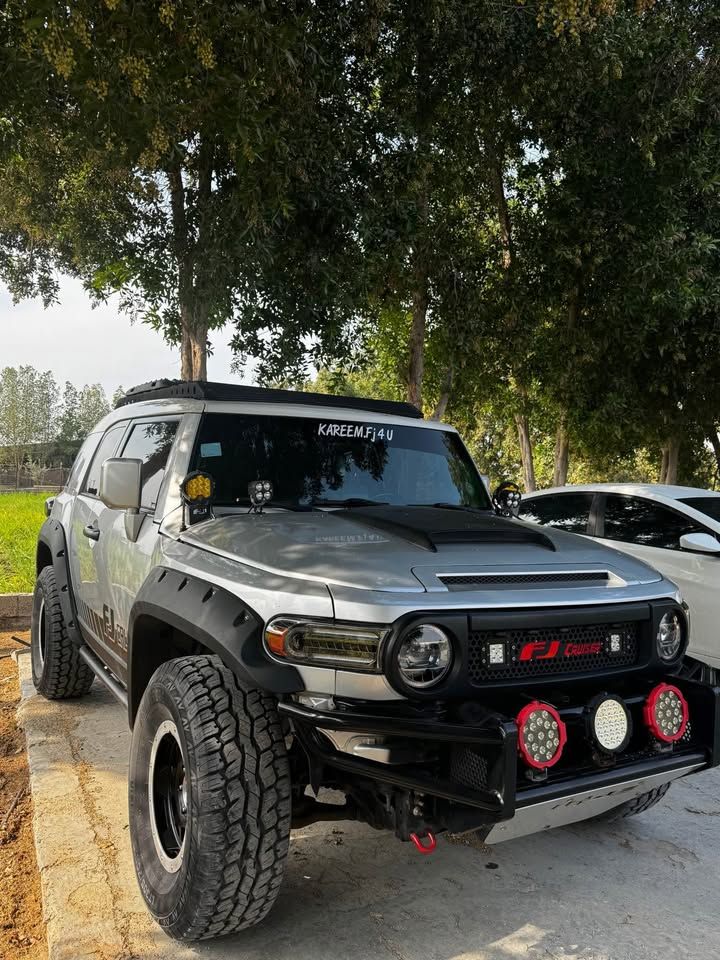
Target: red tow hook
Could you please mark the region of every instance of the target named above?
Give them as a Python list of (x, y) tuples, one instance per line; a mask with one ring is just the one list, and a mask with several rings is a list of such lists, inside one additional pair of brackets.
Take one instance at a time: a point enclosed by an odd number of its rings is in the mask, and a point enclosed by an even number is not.
[[(433, 833), (428, 831), (423, 838), (414, 833), (410, 833), (410, 839), (415, 846), (418, 852), (424, 855), (430, 855), (436, 848), (436, 839)], [(427, 843), (423, 842), (425, 839)]]

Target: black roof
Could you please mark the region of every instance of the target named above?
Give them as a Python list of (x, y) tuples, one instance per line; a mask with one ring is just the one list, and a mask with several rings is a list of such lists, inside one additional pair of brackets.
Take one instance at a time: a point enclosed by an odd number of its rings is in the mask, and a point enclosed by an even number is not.
[(117, 402), (116, 407), (144, 401), (169, 398), (183, 398), (220, 401), (260, 402), (317, 405), (365, 411), (418, 419), (422, 419), (422, 413), (412, 404), (401, 402), (332, 395), (205, 381), (188, 381), (160, 379), (129, 388)]

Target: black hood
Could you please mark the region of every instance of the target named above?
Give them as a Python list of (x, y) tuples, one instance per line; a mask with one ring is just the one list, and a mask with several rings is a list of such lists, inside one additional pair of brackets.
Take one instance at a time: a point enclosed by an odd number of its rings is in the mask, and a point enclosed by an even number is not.
[(451, 508), (427, 506), (379, 506), (355, 508), (337, 511), (343, 518), (390, 534), (416, 546), (435, 552), (439, 546), (454, 544), (532, 544), (555, 552), (555, 546), (552, 540), (542, 532), (518, 520), (500, 517), (488, 512), (465, 508)]

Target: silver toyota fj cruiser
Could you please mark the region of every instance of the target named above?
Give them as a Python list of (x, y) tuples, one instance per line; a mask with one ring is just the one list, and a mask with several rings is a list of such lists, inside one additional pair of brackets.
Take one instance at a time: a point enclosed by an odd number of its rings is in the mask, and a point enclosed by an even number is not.
[(139, 885), (149, 910), (169, 934), (179, 938), (205, 938), (250, 927), (269, 913), (281, 883), (291, 827), (321, 820), (360, 819), (430, 853), (437, 833), (476, 830), (490, 843), (583, 819), (635, 814), (658, 802), (674, 779), (719, 763), (718, 688), (682, 677), (680, 668), (688, 637), (688, 615), (675, 586), (643, 563), (583, 538), (516, 520), (517, 487), (504, 483), (492, 499), (457, 433), (404, 404), (218, 384), (159, 381), (132, 389), (84, 443), (64, 491), (50, 501), (38, 545), (32, 633), (33, 676), (37, 689), (49, 699), (79, 696), (98, 678), (126, 705), (132, 733), (129, 779), (130, 836)]

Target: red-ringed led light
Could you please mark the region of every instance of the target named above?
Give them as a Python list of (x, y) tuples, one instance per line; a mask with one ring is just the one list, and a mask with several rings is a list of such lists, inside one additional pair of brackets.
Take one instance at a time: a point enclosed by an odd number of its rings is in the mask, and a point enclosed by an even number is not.
[(658, 740), (668, 743), (678, 741), (683, 735), (686, 729), (689, 717), (688, 703), (678, 688), (666, 683), (661, 683), (652, 690), (646, 699), (643, 710), (644, 721), (649, 730)]
[(567, 741), (566, 727), (555, 708), (547, 704), (535, 701), (522, 708), (516, 719), (518, 731), (518, 751), (528, 765), (536, 769), (546, 769), (558, 762)]

